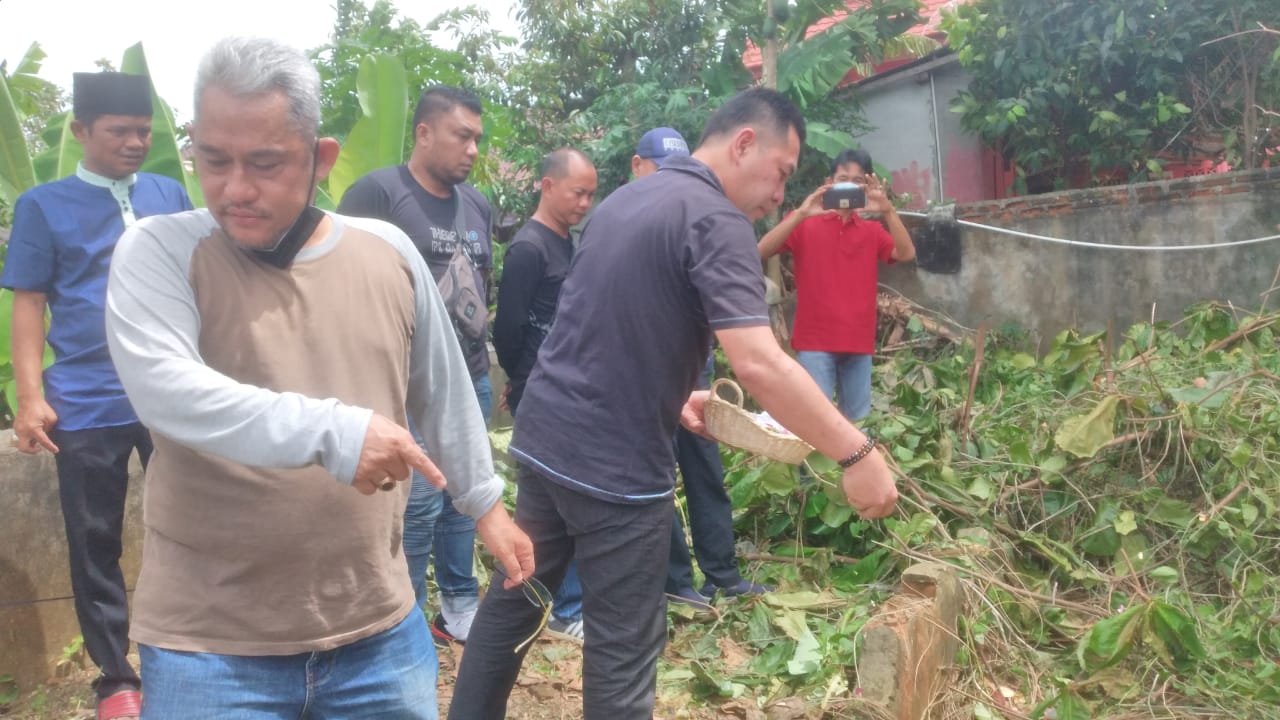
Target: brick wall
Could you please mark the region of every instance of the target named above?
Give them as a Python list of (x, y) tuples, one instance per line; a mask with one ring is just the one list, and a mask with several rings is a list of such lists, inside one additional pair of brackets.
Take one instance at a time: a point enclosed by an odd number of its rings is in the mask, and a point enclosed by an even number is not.
[[(1096, 331), (1113, 321), (1121, 328), (1144, 318), (1177, 319), (1190, 304), (1208, 300), (1228, 301), (1256, 311), (1280, 268), (1280, 241), (1217, 249), (1166, 252), (1137, 252), (1068, 247), (963, 226), (960, 236), (961, 268), (956, 274), (934, 274), (910, 264), (882, 269), (881, 282), (925, 306), (944, 312), (970, 328), (985, 321), (997, 326), (1009, 321), (1049, 338), (1067, 326)], [(1280, 234), (1280, 167), (964, 204), (956, 207), (956, 218), (1050, 237), (1133, 246), (1170, 246), (1228, 242)]]

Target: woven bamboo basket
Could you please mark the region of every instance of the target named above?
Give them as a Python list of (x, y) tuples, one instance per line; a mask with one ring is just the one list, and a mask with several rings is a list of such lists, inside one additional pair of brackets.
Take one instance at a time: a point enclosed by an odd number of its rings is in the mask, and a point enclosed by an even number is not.
[[(722, 443), (782, 462), (790, 464), (800, 464), (813, 450), (812, 446), (794, 435), (780, 433), (759, 425), (750, 413), (743, 409), (743, 393), (738, 383), (726, 378), (714, 381), (704, 412), (707, 431)], [(734, 397), (731, 401), (720, 396), (720, 388), (730, 388)]]

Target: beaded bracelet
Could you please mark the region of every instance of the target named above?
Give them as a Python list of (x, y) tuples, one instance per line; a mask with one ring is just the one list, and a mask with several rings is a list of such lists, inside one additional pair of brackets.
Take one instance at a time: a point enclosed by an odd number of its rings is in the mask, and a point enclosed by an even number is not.
[(874, 438), (868, 435), (866, 441), (857, 451), (845, 458), (838, 461), (839, 466), (844, 469), (848, 469), (871, 453), (876, 444)]

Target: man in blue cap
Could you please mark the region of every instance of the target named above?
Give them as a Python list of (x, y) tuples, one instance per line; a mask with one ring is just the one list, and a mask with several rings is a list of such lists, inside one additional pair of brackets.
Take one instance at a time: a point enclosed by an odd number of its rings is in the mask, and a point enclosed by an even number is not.
[(636, 152), (631, 161), (633, 176), (639, 178), (654, 173), (669, 155), (690, 155), (687, 143), (682, 135), (671, 127), (659, 127), (646, 132), (637, 143)]
[[(14, 208), (14, 222), (0, 285), (14, 292), (11, 343), (18, 406), (14, 426), (18, 450), (32, 455), (47, 450), (55, 454), (61, 504), (68, 541), (73, 595), (86, 650), (102, 673), (94, 684), (98, 698), (97, 719), (136, 717), (140, 711), (140, 679), (127, 660), (129, 612), (124, 578), (119, 564), (129, 458), (136, 449), (144, 466), (152, 453), (151, 438), (129, 403), (108, 353), (104, 321), (108, 268), (118, 238), (140, 218), (193, 209), (183, 186), (170, 178), (138, 172), (150, 149), (153, 108), (150, 78), (113, 72), (74, 74), (72, 132), (85, 153), (74, 175), (33, 188), (18, 198)], [(55, 360), (40, 379), (45, 340), (54, 350)], [(46, 337), (44, 319), (47, 307), (52, 317)]]
[[(717, 443), (679, 426), (675, 438), (675, 455), (683, 483), (690, 528), (698, 562), (705, 579), (700, 591), (693, 586), (692, 561), (678, 511), (673, 525), (666, 591), (671, 601), (704, 608), (719, 589), (725, 597), (758, 594), (771, 591), (773, 587), (752, 583), (741, 576), (736, 561), (731, 502), (724, 487), (724, 471)], [(632, 161), (633, 176), (638, 179), (654, 173), (669, 156), (689, 156), (688, 144), (679, 132), (669, 127), (659, 127), (646, 132), (638, 143)], [(697, 389), (708, 390), (714, 369), (714, 356), (710, 356), (697, 384)]]

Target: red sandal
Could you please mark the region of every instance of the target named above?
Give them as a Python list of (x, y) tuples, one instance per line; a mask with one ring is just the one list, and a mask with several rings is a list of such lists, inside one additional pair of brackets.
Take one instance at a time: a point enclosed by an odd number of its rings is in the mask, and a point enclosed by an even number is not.
[(121, 718), (140, 717), (142, 705), (141, 692), (134, 690), (124, 690), (98, 701), (96, 716), (97, 720), (115, 720)]

